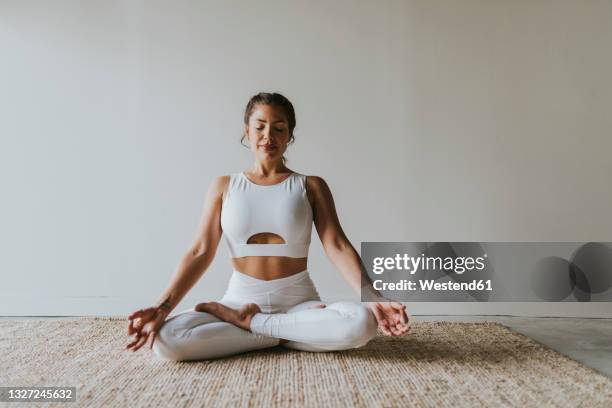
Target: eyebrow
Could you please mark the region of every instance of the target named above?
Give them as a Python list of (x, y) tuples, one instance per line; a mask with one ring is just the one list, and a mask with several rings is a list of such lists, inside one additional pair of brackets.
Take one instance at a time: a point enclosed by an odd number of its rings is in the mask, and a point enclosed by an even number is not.
[[(284, 120), (278, 120), (274, 122), (271, 123), (286, 122), (285, 120)], [(261, 119), (257, 119), (257, 121), (262, 122), (266, 122), (265, 120)]]

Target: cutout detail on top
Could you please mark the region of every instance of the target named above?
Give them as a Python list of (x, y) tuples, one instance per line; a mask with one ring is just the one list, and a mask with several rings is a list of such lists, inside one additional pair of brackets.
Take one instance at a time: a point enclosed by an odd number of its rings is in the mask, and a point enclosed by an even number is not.
[(269, 232), (258, 233), (253, 235), (247, 240), (247, 244), (285, 244), (285, 241), (280, 235)]

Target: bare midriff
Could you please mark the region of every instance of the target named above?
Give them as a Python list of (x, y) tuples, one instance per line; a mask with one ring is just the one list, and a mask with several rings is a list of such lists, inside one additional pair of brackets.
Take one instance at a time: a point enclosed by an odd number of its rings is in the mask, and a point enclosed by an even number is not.
[(265, 280), (272, 280), (287, 277), (295, 274), (307, 269), (307, 258), (295, 258), (275, 256), (248, 256), (239, 258), (232, 258), (232, 264), (235, 270), (258, 279)]

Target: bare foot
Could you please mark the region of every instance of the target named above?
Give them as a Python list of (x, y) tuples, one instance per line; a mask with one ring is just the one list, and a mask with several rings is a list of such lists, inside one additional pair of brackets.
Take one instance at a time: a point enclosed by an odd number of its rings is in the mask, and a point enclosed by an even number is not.
[(324, 304), (320, 304), (312, 306), (309, 308), (324, 308), (327, 306)]
[(257, 313), (261, 312), (260, 307), (254, 303), (249, 303), (244, 305), (238, 309), (234, 309), (217, 302), (207, 302), (196, 305), (195, 310), (197, 311), (210, 313), (222, 320), (249, 331), (252, 317)]

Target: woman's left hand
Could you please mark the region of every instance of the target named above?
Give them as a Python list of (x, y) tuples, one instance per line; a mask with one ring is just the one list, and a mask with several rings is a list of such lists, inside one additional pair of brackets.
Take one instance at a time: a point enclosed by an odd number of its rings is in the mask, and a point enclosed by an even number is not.
[(379, 326), (383, 333), (389, 336), (399, 336), (408, 332), (410, 328), (409, 319), (405, 310), (407, 308), (402, 303), (393, 301), (384, 300), (379, 302), (367, 302), (367, 307), (372, 311), (376, 318)]

